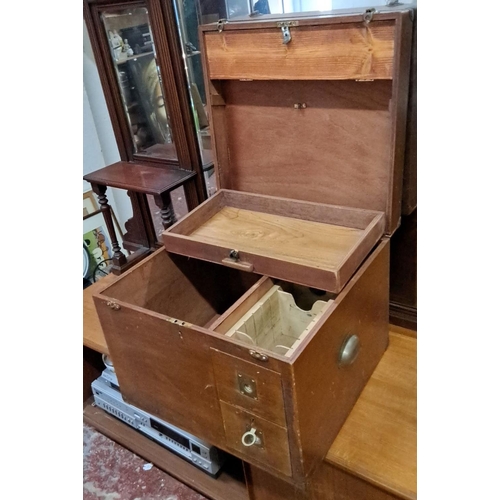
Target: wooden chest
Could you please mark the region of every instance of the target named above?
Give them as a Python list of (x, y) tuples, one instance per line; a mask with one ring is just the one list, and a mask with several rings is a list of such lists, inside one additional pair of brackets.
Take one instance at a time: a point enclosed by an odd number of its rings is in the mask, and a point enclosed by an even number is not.
[(400, 217), (411, 32), (411, 10), (384, 13), (366, 12), (341, 16), (219, 23), (201, 28), (219, 192), (162, 234), (166, 245), (93, 297), (125, 400), (134, 404), (289, 482), (300, 485), (324, 457), (388, 344), (389, 238), (398, 226)]

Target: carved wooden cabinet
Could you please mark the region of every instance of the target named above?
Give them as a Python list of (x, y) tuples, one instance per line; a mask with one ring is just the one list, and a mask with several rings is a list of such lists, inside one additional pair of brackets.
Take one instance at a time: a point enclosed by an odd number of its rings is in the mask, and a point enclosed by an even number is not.
[(389, 241), (400, 223), (413, 11), (407, 9), (379, 12), (370, 10), (340, 15), (222, 22), (206, 25), (200, 29), (218, 192), (163, 233), (164, 246), (93, 297), (125, 399), (301, 489), (327, 452), (387, 346), (389, 307)]
[[(106, 187), (122, 188), (129, 191), (134, 216), (125, 225), (124, 246), (137, 255), (147, 253), (161, 245), (158, 235), (158, 222), (165, 227), (175, 222), (175, 215), (169, 192), (180, 185), (183, 190), (187, 210), (191, 210), (208, 197), (203, 172), (213, 164), (212, 153), (202, 132), (209, 137), (209, 128), (202, 100), (192, 98), (196, 85), (191, 81), (185, 65), (186, 45), (178, 26), (173, 2), (157, 0), (126, 1), (104, 0), (83, 0), (84, 16), (121, 160), (118, 164), (106, 167), (96, 175), (87, 176), (95, 192), (100, 198), (102, 209), (107, 210)], [(150, 208), (156, 206), (161, 209), (161, 221), (153, 220)], [(175, 179), (177, 183), (155, 181), (156, 176)], [(123, 265), (123, 257), (115, 252), (115, 266)], [(164, 174), (151, 174), (151, 168), (162, 169)]]

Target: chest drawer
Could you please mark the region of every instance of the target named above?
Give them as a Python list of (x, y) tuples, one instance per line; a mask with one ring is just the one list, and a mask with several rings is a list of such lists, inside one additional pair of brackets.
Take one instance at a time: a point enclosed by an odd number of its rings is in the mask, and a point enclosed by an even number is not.
[(280, 373), (265, 368), (261, 365), (245, 361), (238, 357), (232, 356), (220, 351), (212, 349), (212, 362), (219, 400), (238, 406), (279, 425), (286, 426), (282, 385)]
[(226, 442), (229, 449), (242, 455), (248, 461), (258, 464), (262, 467), (272, 469), (286, 476), (291, 476), (291, 464), (287, 429), (279, 426), (259, 417), (227, 403), (221, 402), (221, 407), (226, 435)]

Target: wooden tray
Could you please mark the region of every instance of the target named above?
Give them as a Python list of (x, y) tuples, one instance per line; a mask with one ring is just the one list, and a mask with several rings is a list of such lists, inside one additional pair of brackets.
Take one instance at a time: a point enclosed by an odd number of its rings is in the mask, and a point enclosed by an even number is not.
[(383, 235), (385, 224), (385, 213), (260, 195), (227, 190), (220, 191), (162, 234), (166, 250), (171, 252), (217, 263), (249, 272), (253, 272), (336, 293), (340, 292), (355, 271)]

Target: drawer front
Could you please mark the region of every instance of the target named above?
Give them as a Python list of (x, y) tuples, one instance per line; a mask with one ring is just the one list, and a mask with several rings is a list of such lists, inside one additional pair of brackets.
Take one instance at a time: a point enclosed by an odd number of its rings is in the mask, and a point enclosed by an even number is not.
[(356, 23), (314, 26), (302, 26), (298, 25), (290, 28), (292, 39), (290, 43), (284, 44), (281, 28), (276, 27), (248, 30), (234, 30), (226, 29), (220, 33), (210, 32), (205, 34), (209, 79), (286, 79), (293, 80), (392, 79), (394, 52), (395, 21), (374, 21), (368, 25)]
[(218, 395), (220, 400), (243, 408), (263, 418), (281, 426), (286, 427), (281, 375), (276, 372), (219, 351), (211, 348), (212, 360)]
[(277, 470), (290, 478), (292, 474), (287, 429), (277, 425), (234, 406), (220, 401), (226, 436), (226, 443), (229, 448), (238, 452), (243, 460)]

